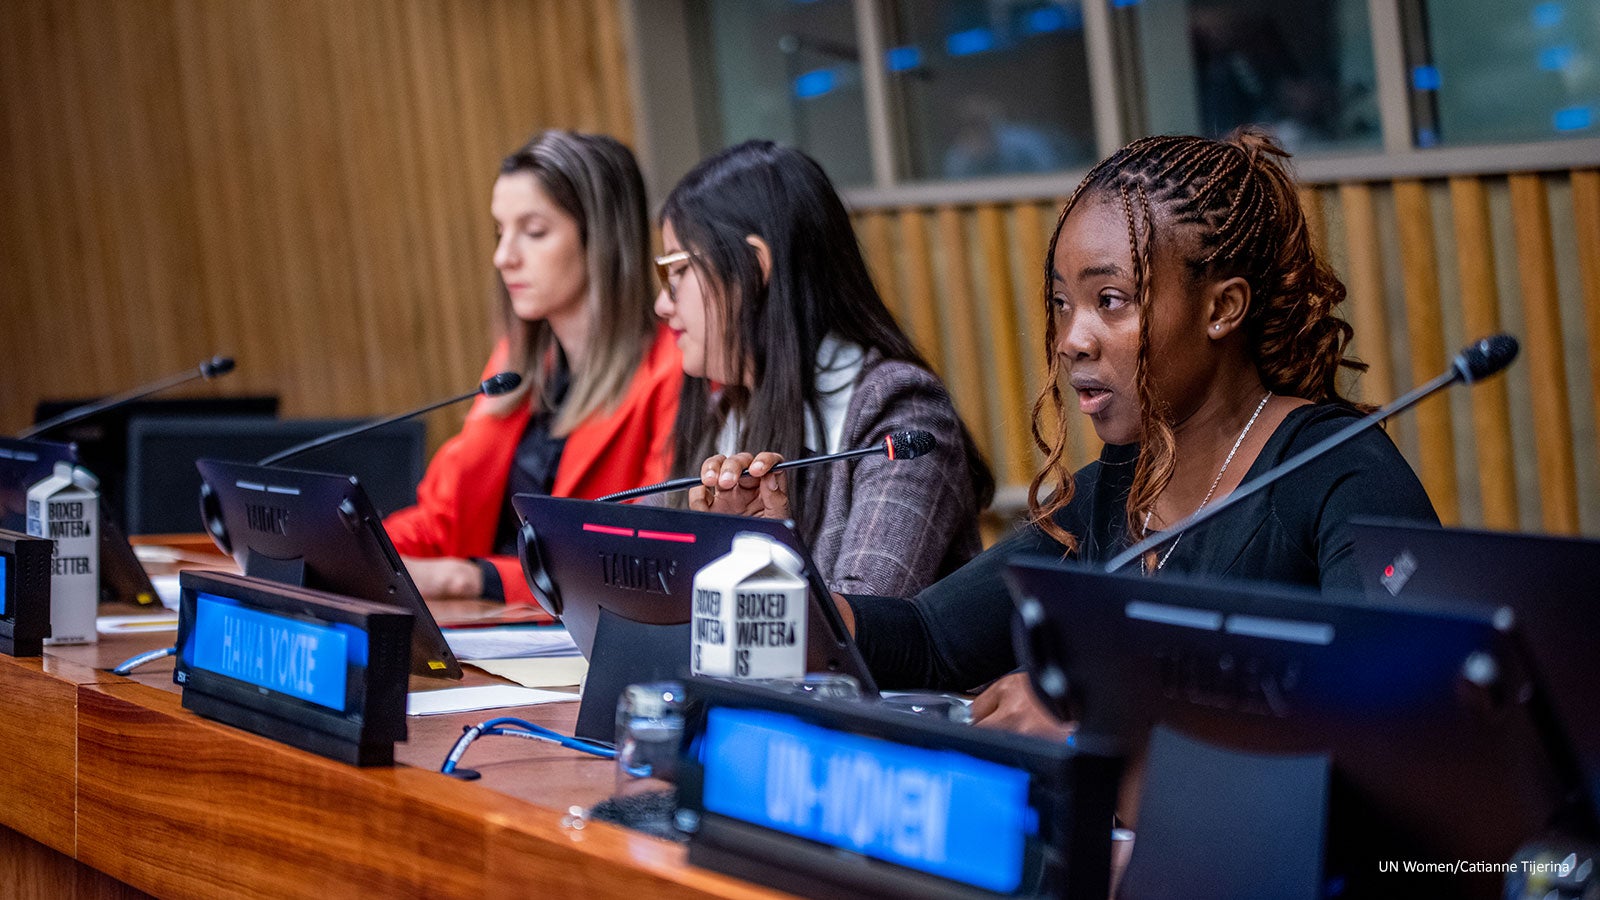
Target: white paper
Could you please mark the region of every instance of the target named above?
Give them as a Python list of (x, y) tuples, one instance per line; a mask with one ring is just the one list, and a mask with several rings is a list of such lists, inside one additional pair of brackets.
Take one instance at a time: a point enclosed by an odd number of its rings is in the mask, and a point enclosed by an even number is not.
[(176, 632), (179, 617), (174, 613), (154, 613), (143, 615), (113, 616), (101, 616), (96, 619), (97, 631), (101, 634), (123, 634)]
[(407, 696), (407, 714), (415, 716), (536, 705), (556, 702), (575, 701), (580, 698), (575, 694), (533, 689), (509, 685), (487, 685), (412, 692)]
[(578, 656), (580, 651), (564, 627), (512, 627), (444, 629), (443, 633), (457, 659), (466, 660), (557, 657)]
[(589, 667), (588, 661), (580, 656), (553, 658), (533, 658), (476, 660), (469, 663), (475, 667), (526, 687), (535, 688), (558, 687), (582, 684)]
[(163, 606), (171, 610), (178, 610), (180, 591), (179, 574), (153, 575), (150, 580), (153, 588)]

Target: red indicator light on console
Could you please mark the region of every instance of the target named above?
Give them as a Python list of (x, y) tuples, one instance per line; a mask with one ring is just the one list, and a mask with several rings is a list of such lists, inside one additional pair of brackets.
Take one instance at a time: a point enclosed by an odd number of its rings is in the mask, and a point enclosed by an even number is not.
[(655, 531), (640, 529), (636, 535), (640, 538), (685, 543), (696, 543), (696, 535), (689, 533)]

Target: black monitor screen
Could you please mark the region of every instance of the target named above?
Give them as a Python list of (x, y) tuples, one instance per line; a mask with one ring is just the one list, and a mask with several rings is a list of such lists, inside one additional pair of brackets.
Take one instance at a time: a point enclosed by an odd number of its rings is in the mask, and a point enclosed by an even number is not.
[(206, 514), (208, 531), (226, 545), (245, 574), (364, 600), (398, 606), (414, 614), (412, 670), (414, 674), (460, 678), (462, 670), (383, 528), (381, 520), (356, 477), (204, 459), (196, 464), (211, 494)]
[(757, 532), (792, 550), (805, 563), (808, 591), (805, 664), (811, 672), (841, 672), (856, 678), (867, 694), (878, 690), (807, 549), (789, 522), (628, 504), (517, 494), (511, 501), (522, 521), (523, 566), (534, 592), (549, 612), (560, 617), (591, 666), (577, 725), (579, 735), (605, 739), (614, 729), (615, 698), (627, 684), (675, 677), (690, 668), (693, 579), (701, 568), (728, 552), (736, 534)]
[[(1142, 746), (1154, 726), (1260, 767), (1324, 755), (1329, 761), (1326, 866), (1359, 895), (1419, 887), (1382, 875), (1381, 860), (1476, 860), (1505, 864), (1525, 842), (1541, 837), (1578, 782), (1567, 751), (1552, 730), (1545, 701), (1536, 691), (1506, 610), (1477, 607), (1448, 611), (1379, 606), (1359, 596), (1339, 600), (1279, 585), (1104, 574), (1053, 561), (1018, 560), (1006, 572), (1023, 621), (1042, 623), (1018, 646), (1039, 686), (1066, 684), (1081, 735), (1121, 739), (1131, 750)], [(1498, 897), (1497, 878), (1454, 881), (1450, 890)], [(1162, 801), (1148, 784), (1140, 815)], [(1295, 813), (1269, 797), (1263, 803), (1271, 815)], [(1221, 822), (1234, 799), (1210, 811)]]
[[(76, 451), (72, 445), (29, 439), (0, 438), (0, 528), (26, 533), (26, 495), (29, 488), (51, 474), (57, 462), (78, 463)], [(107, 511), (106, 504), (102, 499), (99, 516), (99, 546), (101, 599), (153, 603), (156, 598), (154, 588), (123, 534)]]
[[(254, 417), (184, 417), (135, 418), (128, 427), (127, 521), (129, 533), (146, 534), (189, 533), (204, 530), (195, 503), (202, 481), (194, 463), (201, 458), (251, 463), (292, 446), (353, 425), (364, 420), (283, 420)], [(414, 504), (424, 467), (425, 423), (416, 420), (391, 424), (294, 457), (292, 465), (305, 470), (346, 473), (357, 476), (373, 505), (384, 515)]]
[[(126, 484), (130, 463), (130, 437), (133, 424), (144, 417), (187, 418), (202, 421), (225, 417), (249, 416), (263, 422), (275, 421), (279, 403), (277, 396), (147, 397), (37, 435), (50, 440), (77, 445), (78, 461), (100, 479), (103, 513), (130, 534), (138, 533), (126, 516), (127, 500)], [(35, 408), (35, 422), (41, 422), (100, 399), (43, 400)]]
[(1600, 716), (1595, 715), (1595, 699), (1600, 680), (1600, 594), (1594, 587), (1595, 572), (1600, 572), (1600, 539), (1419, 526), (1400, 522), (1356, 521), (1351, 523), (1356, 559), (1368, 595), (1380, 601), (1404, 604), (1435, 604), (1453, 608), (1466, 604), (1505, 604), (1515, 613), (1518, 629), (1530, 648), (1530, 661), (1571, 745), (1587, 784), (1591, 806), (1600, 811)]
[(30, 439), (0, 438), (0, 528), (26, 534), (26, 495), (29, 488), (51, 474), (57, 461), (77, 463), (75, 449), (69, 444)]

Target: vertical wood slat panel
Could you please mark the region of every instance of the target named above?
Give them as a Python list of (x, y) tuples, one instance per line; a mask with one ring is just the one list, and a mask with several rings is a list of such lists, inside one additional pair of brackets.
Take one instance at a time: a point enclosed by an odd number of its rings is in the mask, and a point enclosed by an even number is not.
[[(416, 360), (434, 351), (420, 346), (413, 295), (415, 279), (426, 271), (412, 256), (418, 250), (411, 233), (416, 214), (407, 193), (382, 189), (381, 180), (396, 179), (403, 185), (415, 185), (420, 174), (416, 164), (414, 143), (408, 139), (382, 147), (365, 136), (390, 132), (407, 136), (415, 129), (406, 101), (407, 74), (396, 67), (397, 37), (391, 9), (355, 5), (337, 27), (348, 32), (343, 39), (356, 45), (350, 60), (357, 67), (342, 81), (359, 111), (359, 131), (350, 137), (349, 149), (356, 163), (345, 177), (352, 190), (351, 209), (365, 221), (358, 230), (356, 252), (372, 261), (372, 278), (363, 285), (361, 306), (364, 355), (373, 377), (368, 400), (378, 409), (399, 408), (407, 395), (419, 395)], [(356, 81), (364, 75), (378, 83), (362, 87)], [(393, 275), (405, 271), (412, 277), (397, 282)]]
[(1544, 179), (1536, 174), (1513, 174), (1509, 178), (1527, 344), (1526, 352), (1531, 378), (1543, 525), (1547, 530), (1559, 533), (1575, 532), (1578, 528), (1577, 491), (1570, 416), (1549, 209)]
[[(245, 47), (233, 53), (226, 20), (216, 15), (204, 0), (179, 0), (174, 17), (181, 62), (179, 85), (183, 97), (184, 141), (194, 165), (197, 222), (206, 223), (194, 232), (203, 277), (204, 305), (218, 348), (237, 357), (240, 369), (231, 377), (233, 390), (292, 395), (292, 385), (283, 383), (291, 363), (261, 321), (272, 311), (263, 299), (276, 285), (252, 265), (260, 248), (251, 240), (244, 217), (238, 213), (253, 201), (248, 182), (250, 141), (242, 134), (248, 114), (239, 95), (234, 67), (245, 68)], [(230, 115), (215, 114), (222, 109), (238, 110)]]
[[(453, 104), (454, 138), (441, 142), (445, 212), (439, 225), (454, 237), (450, 252), (442, 261), (444, 279), (434, 287), (433, 313), (454, 323), (453, 342), (431, 390), (444, 395), (458, 390), (480, 371), (490, 330), (493, 238), (487, 206), (500, 158), (525, 136), (528, 121), (502, 121), (496, 113), (498, 70), (492, 44), (482, 36), (491, 33), (493, 20), (490, 5), (481, 3), (465, 4), (442, 2), (445, 35), (432, 37), (448, 49), (448, 77), (439, 76), (441, 91), (459, 98)], [(439, 410), (427, 416), (429, 430), (439, 439), (456, 431), (467, 412), (465, 406)]]
[(981, 324), (976, 316), (971, 265), (967, 253), (968, 246), (961, 209), (953, 206), (940, 206), (935, 212), (939, 251), (945, 274), (945, 332), (947, 339), (947, 369), (944, 378), (956, 402), (956, 408), (966, 422), (980, 448), (992, 458), (995, 450), (990, 427), (979, 340)]
[[(433, 0), (389, 0), (357, 5), (314, 2), (166, 0), (108, 7), (85, 0), (0, 3), (0, 170), (0, 287), (13, 322), (0, 336), (0, 357), (16, 368), (0, 401), (5, 431), (23, 426), (37, 397), (104, 394), (186, 366), (211, 351), (238, 357), (239, 373), (193, 392), (278, 392), (286, 415), (347, 415), (386, 411), (429, 399), (475, 373), (486, 350), (487, 296), (492, 282), (484, 208), (497, 157), (538, 125), (632, 131), (617, 0), (548, 4), (549, 17), (525, 1), (462, 5)], [(42, 353), (46, 341), (70, 346), (72, 366)]]
[[(320, 92), (306, 81), (305, 74), (324, 70), (327, 58), (316, 54), (314, 10), (303, 3), (249, 4), (238, 10), (247, 31), (253, 35), (259, 69), (280, 73), (270, 86), (248, 79), (239, 87), (248, 95), (256, 134), (247, 149), (256, 165), (252, 205), (266, 213), (246, 220), (266, 271), (275, 272), (274, 314), (264, 321), (278, 347), (304, 360), (295, 369), (296, 378), (329, 390), (352, 390), (356, 373), (340, 366), (339, 337), (331, 326), (299, 334), (292, 324), (334, 315), (333, 304), (318, 301), (332, 293), (319, 284), (318, 272), (328, 248), (317, 243), (315, 217), (326, 210), (312, 191), (321, 161), (315, 137)], [(277, 362), (251, 354), (254, 366)], [(292, 56), (301, 64), (286, 68), (281, 63)]]
[(43, 0), (26, 0), (0, 8), (0, 81), (10, 93), (0, 105), (0, 128), (6, 133), (0, 147), (0, 246), (0, 288), (9, 314), (19, 318), (0, 331), (0, 345), (8, 362), (7, 383), (10, 389), (0, 399), (7, 407), (7, 434), (31, 420), (24, 415), (33, 398), (41, 395), (52, 368), (47, 362), (49, 348), (44, 339), (52, 322), (48, 313), (44, 232), (41, 226), (43, 194), (32, 186), (50, 182), (38, 169), (48, 161), (45, 149), (52, 135), (42, 125), (36, 109), (41, 96), (24, 94), (10, 86), (41, 78), (41, 54), (36, 37)]
[[(293, 187), (276, 185), (273, 173), (278, 154), (275, 143), (288, 146), (287, 136), (273, 134), (266, 96), (267, 73), (275, 71), (275, 57), (283, 44), (271, 30), (269, 10), (259, 3), (243, 5), (224, 21), (209, 28), (206, 37), (215, 64), (226, 73), (220, 102), (234, 104), (240, 115), (228, 130), (228, 147), (238, 187), (239, 205), (229, 212), (240, 219), (236, 237), (244, 246), (230, 249), (246, 279), (230, 302), (237, 303), (269, 284), (264, 298), (246, 302), (248, 328), (241, 354), (253, 370), (269, 368), (274, 388), (291, 397), (301, 394), (325, 372), (323, 360), (307, 353), (308, 340), (298, 340), (292, 322), (301, 321), (308, 308), (299, 301), (298, 279), (287, 274), (281, 236), (287, 211), (281, 200)], [(255, 214), (238, 216), (238, 209), (249, 209)], [(205, 10), (206, 19), (217, 18)]]
[[(1023, 279), (1018, 298), (1023, 314), (1019, 319), (1019, 334), (1022, 381), (1026, 405), (1023, 410), (1027, 432), (1027, 460), (1031, 470), (1025, 480), (1030, 480), (1042, 463), (1043, 457), (1033, 443), (1031, 432), (1031, 409), (1040, 391), (1045, 374), (1045, 361), (1040, 352), (1044, 330), (1039, 301), (1044, 289), (1043, 277), (1049, 227), (1045, 222), (1045, 215), (1040, 203), (1020, 203), (1015, 208), (1016, 243), (1022, 262)], [(1076, 462), (1080, 454), (1075, 445), (1068, 458)]]
[(921, 352), (939, 374), (944, 375), (943, 343), (938, 321), (937, 299), (933, 287), (932, 265), (925, 211), (914, 208), (904, 208), (899, 213), (902, 251), (904, 255), (906, 284), (904, 302), (909, 312), (908, 325), (912, 337)]
[(599, 96), (603, 106), (599, 120), (601, 129), (627, 144), (633, 144), (632, 113), (627, 74), (628, 64), (623, 36), (622, 0), (596, 0), (592, 7), (594, 31), (596, 35), (599, 73), (603, 80)]
[(986, 370), (980, 363), (978, 372), (988, 371), (998, 393), (1002, 459), (996, 476), (1004, 483), (1024, 483), (1032, 476), (1028, 414), (1023, 377), (1020, 345), (1021, 338), (1013, 299), (1014, 291), (1004, 213), (997, 204), (983, 204), (976, 209), (976, 223), (985, 272), (987, 299), (983, 305), (989, 316), (993, 370)]
[(1327, 240), (1323, 199), (1320, 191), (1315, 185), (1303, 185), (1298, 188), (1298, 196), (1303, 210), (1313, 246), (1319, 254), (1326, 254)]
[(186, 327), (204, 336), (210, 348), (239, 358), (241, 365), (228, 388), (242, 393), (260, 390), (267, 383), (259, 367), (252, 371), (241, 340), (243, 310), (229, 301), (233, 295), (231, 277), (235, 272), (225, 258), (226, 234), (234, 227), (227, 196), (227, 152), (220, 139), (224, 117), (209, 114), (212, 68), (206, 55), (201, 24), (202, 8), (192, 0), (176, 0), (170, 9), (175, 51), (174, 67), (181, 143), (188, 165), (186, 180), (190, 196), (188, 209), (181, 211), (178, 220), (206, 224), (191, 230), (178, 229), (190, 243), (198, 295), (194, 318)]
[(537, 23), (534, 33), (538, 46), (539, 78), (545, 83), (542, 98), (545, 104), (544, 112), (547, 122), (576, 123), (573, 111), (575, 97), (570, 78), (575, 73), (571, 70), (568, 51), (571, 45), (558, 28), (550, 27), (549, 23), (559, 20), (561, 6), (565, 5), (566, 0), (538, 0)]
[(390, 408), (399, 395), (393, 392), (393, 373), (382, 347), (390, 340), (378, 322), (401, 318), (386, 308), (384, 293), (386, 274), (395, 268), (399, 254), (389, 249), (401, 223), (385, 220), (397, 213), (373, 183), (374, 172), (387, 172), (391, 178), (399, 177), (395, 163), (389, 162), (389, 148), (380, 146), (376, 136), (384, 133), (386, 114), (375, 90), (367, 90), (357, 81), (372, 65), (369, 47), (374, 39), (364, 34), (367, 25), (359, 7), (334, 3), (323, 10), (330, 49), (329, 73), (336, 88), (332, 91), (338, 116), (331, 124), (340, 164), (339, 182), (344, 221), (350, 230), (349, 248), (352, 283), (347, 299), (347, 326), (354, 329), (345, 342), (345, 351), (362, 363), (362, 393), (374, 409)]
[[(489, 19), (488, 54), (492, 60), (491, 71), (501, 80), (514, 71), (528, 83), (534, 95), (533, 101), (526, 105), (517, 102), (519, 98), (512, 91), (501, 89), (493, 93), (494, 120), (515, 128), (517, 137), (521, 138), (550, 124), (553, 105), (553, 85), (542, 75), (538, 60), (544, 56), (544, 48), (536, 43), (539, 33), (554, 29), (541, 29), (536, 7), (526, 0), (491, 0), (488, 7)], [(509, 141), (503, 151), (512, 149)]]
[[(410, 278), (393, 277), (387, 293), (399, 301), (404, 320), (398, 339), (384, 349), (400, 382), (389, 408), (403, 408), (406, 396), (430, 396), (430, 384), (444, 368), (444, 336), (428, 329), (439, 301), (430, 284), (438, 275), (427, 227), (437, 212), (429, 208), (427, 186), (444, 177), (427, 159), (427, 141), (419, 137), (430, 128), (429, 118), (437, 112), (428, 107), (423, 82), (432, 75), (431, 68), (415, 66), (414, 47), (407, 35), (408, 9), (407, 5), (383, 14), (384, 53), (380, 64), (391, 84), (386, 96), (402, 134), (414, 136), (391, 149), (400, 161), (407, 189), (398, 202), (399, 212), (408, 226), (399, 230), (404, 257), (415, 270)], [(427, 39), (437, 46), (440, 35), (432, 33)], [(410, 8), (430, 0), (410, 0)], [(396, 352), (397, 348), (415, 348), (408, 351)]]
[(884, 302), (902, 326), (909, 331), (909, 319), (899, 287), (894, 264), (896, 256), (894, 239), (891, 233), (889, 216), (881, 210), (872, 210), (858, 217), (855, 223), (863, 253), (875, 286)]
[(567, 120), (581, 131), (596, 131), (602, 127), (603, 120), (599, 87), (602, 79), (593, 36), (592, 4), (579, 4), (558, 0), (555, 4), (558, 33), (562, 36), (563, 66), (567, 77), (565, 90), (570, 94)]
[[(46, 38), (50, 64), (54, 69), (62, 103), (48, 103), (51, 128), (66, 137), (63, 157), (76, 190), (71, 191), (70, 218), (65, 219), (47, 202), (46, 229), (65, 244), (55, 247), (55, 265), (71, 275), (63, 281), (67, 289), (51, 300), (81, 304), (74, 327), (61, 327), (59, 333), (88, 342), (92, 356), (85, 363), (101, 381), (135, 380), (121, 364), (126, 358), (117, 348), (113, 336), (129, 326), (121, 312), (122, 293), (115, 277), (119, 252), (106, 215), (117, 194), (117, 185), (107, 182), (93, 191), (84, 189), (95, 169), (99, 141), (95, 129), (105, 126), (102, 117), (107, 113), (91, 62), (72, 38), (75, 33), (89, 34), (88, 47), (102, 42), (104, 21), (77, 6), (52, 7), (53, 27)], [(76, 240), (85, 251), (79, 260), (73, 261), (70, 250)]]
[[(126, 374), (135, 380), (145, 379), (147, 360), (179, 357), (179, 334), (162, 327), (140, 336), (138, 324), (156, 319), (155, 303), (172, 303), (179, 300), (158, 273), (175, 269), (160, 258), (161, 235), (153, 229), (128, 229), (124, 223), (151, 219), (158, 183), (171, 166), (156, 162), (152, 130), (160, 125), (164, 105), (156, 76), (172, 57), (165, 30), (149, 28), (150, 9), (135, 5), (117, 5), (101, 10), (101, 23), (108, 30), (101, 47), (102, 58), (90, 65), (90, 88), (107, 114), (97, 123), (104, 135), (96, 153), (96, 170), (140, 171), (145, 178), (114, 179), (108, 186), (116, 201), (98, 209), (108, 239), (120, 244), (115, 275), (118, 288), (109, 299), (118, 315), (117, 353), (126, 363)], [(107, 55), (115, 73), (111, 83), (132, 84), (139, 102), (128, 102), (121, 96), (107, 96), (107, 83), (95, 74), (107, 64)], [(103, 190), (100, 199), (110, 199)]]
[[(1586, 169), (1572, 172), (1572, 188), (1580, 289), (1585, 315), (1588, 355), (1588, 370), (1593, 397), (1595, 427), (1600, 430), (1600, 169)], [(1600, 455), (1590, 448), (1589, 461), (1593, 466)]]
[(1388, 328), (1384, 313), (1385, 298), (1381, 248), (1372, 189), (1368, 184), (1350, 183), (1340, 185), (1339, 194), (1343, 213), (1349, 272), (1346, 279), (1357, 354), (1369, 367), (1359, 381), (1359, 395), (1366, 403), (1385, 403), (1395, 396), (1393, 370), (1389, 358)]
[(423, 171), (436, 174), (423, 180), (414, 196), (420, 215), (419, 230), (422, 241), (420, 260), (426, 267), (417, 280), (422, 343), (436, 349), (422, 373), (425, 394), (446, 394), (458, 390), (451, 375), (464, 372), (478, 360), (467, 360), (462, 353), (465, 342), (464, 318), (447, 299), (457, 285), (455, 261), (480, 256), (479, 266), (489, 266), (488, 253), (475, 254), (463, 240), (472, 211), (482, 209), (487, 199), (478, 195), (476, 205), (459, 205), (454, 201), (471, 195), (457, 151), (461, 122), (455, 97), (460, 95), (461, 85), (453, 79), (447, 41), (442, 39), (447, 30), (444, 5), (435, 2), (416, 3), (406, 8), (402, 59), (408, 60), (413, 74), (418, 120), (416, 147)]
[[(1480, 177), (1460, 176), (1449, 180), (1464, 326), (1469, 341), (1501, 331), (1494, 253), (1487, 193)], [(1515, 529), (1518, 524), (1515, 464), (1507, 386), (1503, 376), (1473, 386), (1471, 396), (1483, 525), (1499, 529)]]
[[(1398, 220), (1411, 364), (1414, 379), (1429, 378), (1444, 369), (1446, 356), (1434, 234), (1427, 187), (1421, 181), (1401, 180), (1394, 184)], [(1415, 414), (1420, 438), (1421, 478), (1444, 525), (1459, 524), (1459, 489), (1457, 485), (1449, 397), (1438, 394), (1416, 406)]]

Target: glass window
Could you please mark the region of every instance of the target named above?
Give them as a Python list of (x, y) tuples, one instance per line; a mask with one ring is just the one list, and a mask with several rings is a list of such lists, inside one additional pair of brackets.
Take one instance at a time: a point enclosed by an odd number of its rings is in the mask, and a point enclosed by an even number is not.
[(1217, 137), (1244, 123), (1265, 125), (1293, 152), (1373, 148), (1382, 144), (1367, 0), (1110, 0), (1121, 32), (1131, 36), (1136, 51), (1139, 89), (1132, 101), (1147, 133), (1196, 133)]
[(1412, 42), (1408, 62), (1417, 146), (1600, 136), (1600, 4), (1590, 0), (1411, 0), (1412, 25), (1426, 35), (1425, 43)]
[(1090, 164), (1096, 158), (1081, 5), (1077, 2), (1040, 2), (1036, 0), (958, 0), (934, 3), (923, 0), (898, 0), (886, 5), (884, 65), (893, 106), (899, 173), (914, 179), (956, 178), (1055, 171)]
[(817, 159), (835, 182), (844, 185), (870, 184), (872, 175), (853, 4), (846, 0), (704, 0), (689, 7), (703, 58), (695, 61), (710, 77), (697, 80), (711, 87), (714, 98), (703, 111), (709, 121), (706, 152), (754, 138), (765, 138), (798, 147)]

